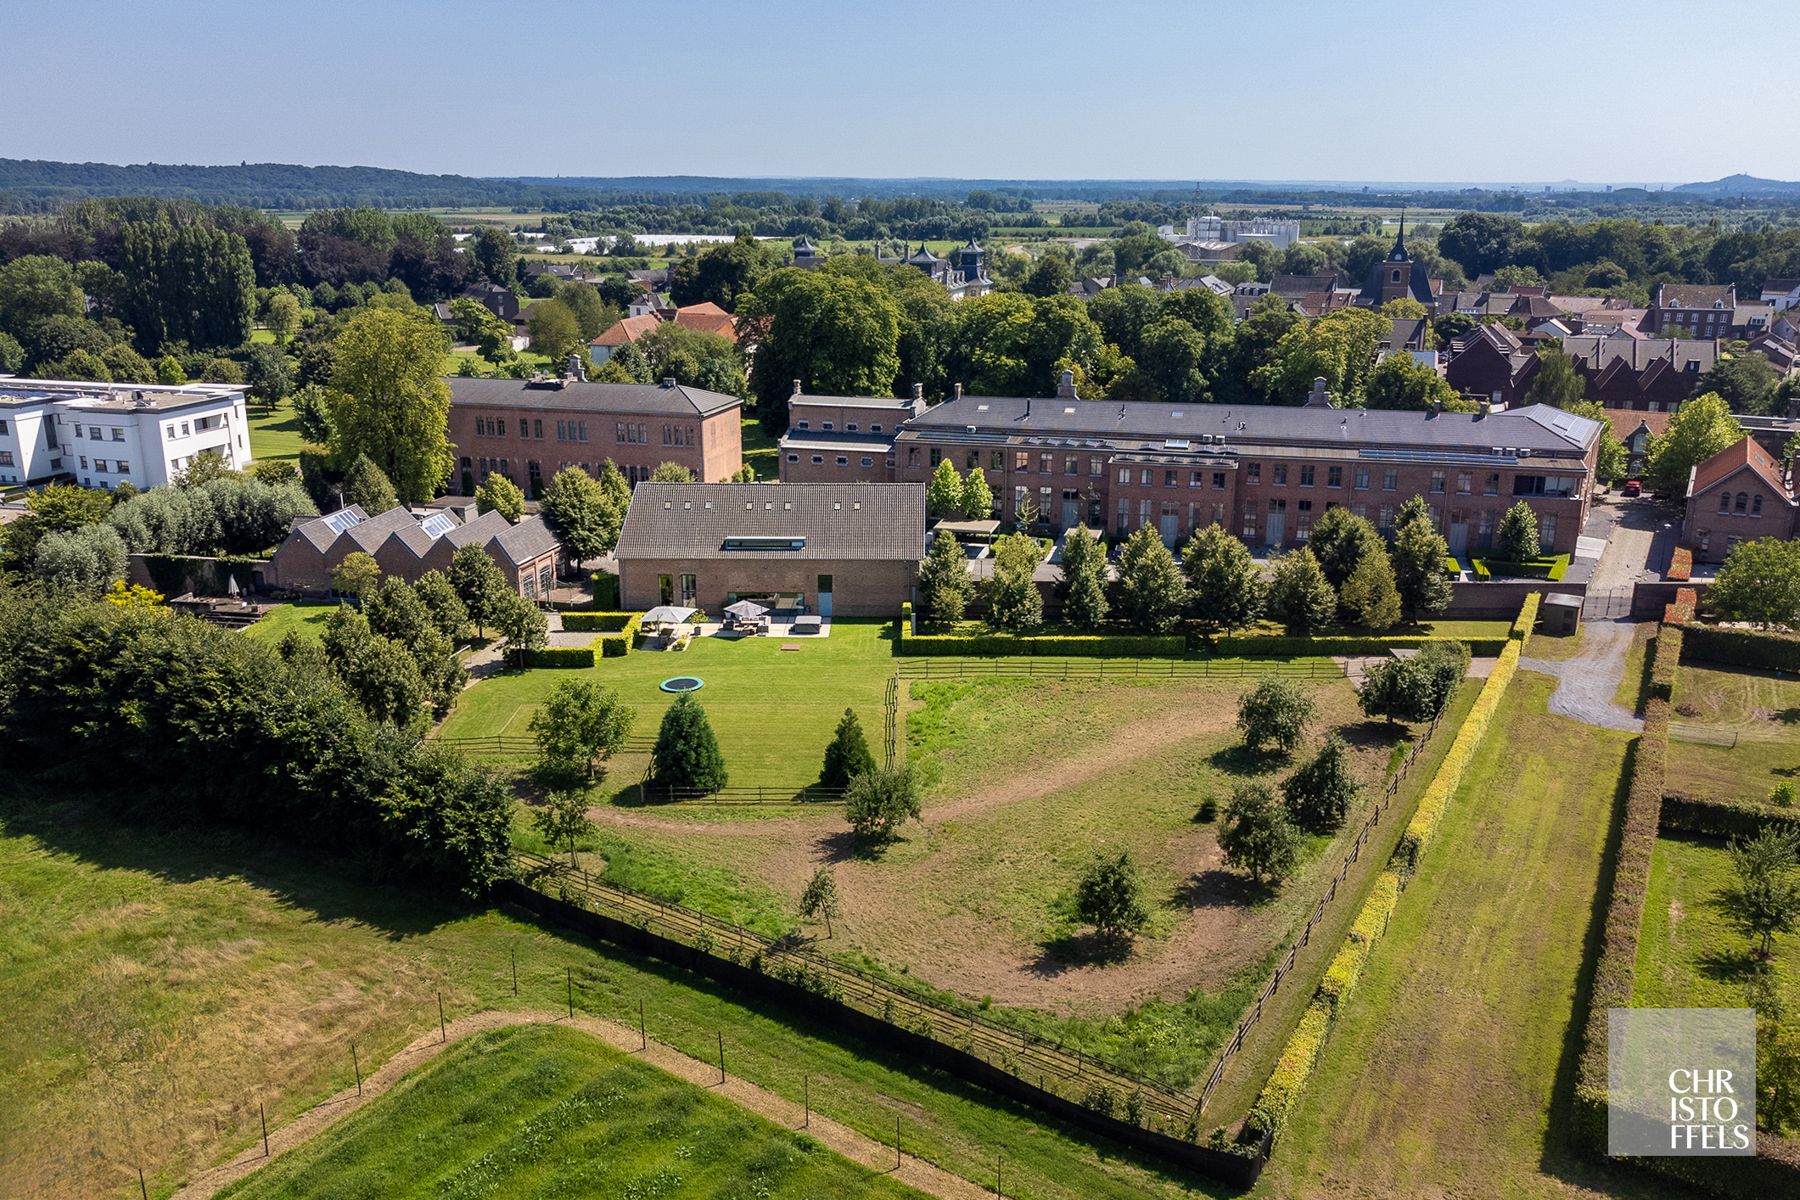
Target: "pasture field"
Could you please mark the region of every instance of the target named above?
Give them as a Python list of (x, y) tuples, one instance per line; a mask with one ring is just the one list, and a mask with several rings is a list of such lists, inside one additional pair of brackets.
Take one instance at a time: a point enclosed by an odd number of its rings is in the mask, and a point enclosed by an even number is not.
[(477, 1194), (486, 1197), (656, 1196), (669, 1198), (756, 1195), (859, 1197), (921, 1197), (919, 1193), (826, 1150), (810, 1137), (782, 1128), (615, 1049), (590, 1034), (554, 1026), (518, 1026), (488, 1031), (459, 1044), (364, 1109), (221, 1193), (239, 1200), (265, 1200), (356, 1194), (403, 1200)]
[(0, 795), (0, 1051), (0, 1197), (137, 1195), (136, 1166), (143, 1166), (151, 1196), (165, 1197), (202, 1167), (225, 1160), (257, 1141), (259, 1101), (275, 1129), (352, 1082), (351, 1043), (365, 1064), (383, 1062), (437, 1021), (437, 995), (451, 1019), (486, 1009), (558, 1009), (571, 993), (576, 1011), (635, 1025), (642, 1002), (650, 1036), (696, 1058), (711, 1059), (722, 1032), (732, 1073), (799, 1103), (807, 1074), (813, 1108), (877, 1140), (891, 1137), (896, 1113), (905, 1119), (907, 1151), (975, 1181), (991, 1180), (995, 1152), (1004, 1145), (1009, 1194), (1055, 1200), (1189, 1197), (1208, 1186), (1069, 1128), (796, 1012), (745, 1000), (678, 969), (628, 955), (508, 910), (464, 904), (317, 861), (297, 847), (200, 828), (163, 830), (90, 821), (81, 800)]
[(1668, 786), (1673, 791), (1733, 800), (1766, 800), (1774, 787), (1783, 782), (1800, 783), (1800, 678), (1737, 668), (1728, 669), (1682, 664), (1673, 691), (1672, 743), (1668, 769)]
[[(1757, 940), (1731, 924), (1725, 893), (1737, 880), (1725, 845), (1707, 838), (1665, 835), (1656, 839), (1635, 977), (1633, 1007), (1745, 1007), (1748, 1003), (1746, 985), (1760, 966), (1754, 956)], [(1800, 997), (1800, 937), (1790, 934), (1775, 937), (1772, 967), (1787, 995)]]
[(1519, 672), (1438, 831), (1352, 994), (1255, 1194), (1285, 1199), (1315, 1196), (1658, 1196), (1666, 1193), (1636, 1176), (1620, 1179), (1573, 1144), (1566, 1116), (1584, 1014), (1582, 1002), (1604, 912), (1600, 892), (1611, 826), (1623, 799), (1621, 771), (1629, 736), (1547, 713), (1552, 678)]

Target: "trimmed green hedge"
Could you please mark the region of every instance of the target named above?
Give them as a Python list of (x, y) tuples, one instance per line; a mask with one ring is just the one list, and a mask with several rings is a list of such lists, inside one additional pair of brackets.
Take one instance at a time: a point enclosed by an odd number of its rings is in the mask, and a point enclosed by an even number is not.
[(1650, 697), (1664, 701), (1671, 701), (1685, 638), (1683, 630), (1680, 626), (1664, 626), (1659, 628), (1655, 641), (1655, 654), (1651, 664)]
[(1396, 649), (1418, 649), (1433, 641), (1455, 640), (1466, 642), (1473, 656), (1488, 657), (1500, 654), (1508, 640), (1503, 638), (1448, 639), (1424, 635), (1291, 637), (1276, 635), (1243, 635), (1217, 638), (1214, 643), (1214, 653), (1226, 657), (1383, 656)]
[(1245, 1123), (1244, 1132), (1258, 1138), (1266, 1134), (1272, 1139), (1279, 1134), (1314, 1069), (1333, 1021), (1334, 1011), (1322, 998), (1315, 997), (1304, 1013), (1252, 1107)]
[(895, 653), (908, 656), (1027, 657), (1045, 656), (1060, 657), (1180, 658), (1188, 652), (1185, 635), (1097, 634), (1051, 634), (1024, 636), (999, 631), (975, 634), (916, 634), (911, 631), (911, 605), (905, 603), (899, 622)]
[(617, 575), (596, 571), (591, 575), (592, 608), (597, 611), (617, 610), (620, 606), (619, 579)]
[(563, 615), (562, 623), (565, 630), (575, 632), (596, 632), (615, 633), (624, 630), (635, 618), (641, 620), (641, 614), (618, 611), (586, 611), (582, 612), (570, 612)]
[[(1654, 690), (1647, 702), (1643, 733), (1634, 744), (1623, 828), (1592, 989), (1588, 1020), (1576, 1087), (1576, 1119), (1582, 1134), (1594, 1150), (1604, 1153), (1607, 1119), (1608, 1008), (1632, 1005), (1636, 961), (1656, 836), (1659, 828), (1666, 771), (1670, 709), (1668, 698)], [(1663, 643), (1662, 638), (1671, 628), (1664, 625), (1650, 647), (1653, 677), (1665, 656), (1672, 661), (1679, 654), (1679, 643)]]
[(595, 664), (595, 656), (592, 647), (549, 647), (529, 651), (526, 656), (526, 666), (533, 668), (566, 669), (592, 668)]
[(1439, 818), (1459, 784), (1494, 715), (1517, 668), (1523, 643), (1509, 638), (1441, 764), (1426, 789), (1394, 852), (1394, 862), (1407, 874), (1411, 873), (1435, 832)]
[(1523, 603), (1519, 614), (1509, 632), (1509, 639), (1524, 642), (1535, 628), (1542, 597), (1540, 593), (1533, 592), (1527, 595)]
[(1664, 794), (1661, 802), (1659, 828), (1662, 832), (1690, 833), (1724, 840), (1741, 837), (1753, 837), (1769, 824), (1800, 822), (1800, 810), (1760, 802), (1722, 800), (1674, 792)]
[[(595, 639), (595, 644), (601, 657), (624, 657), (634, 649), (643, 617), (642, 613), (631, 613), (617, 632), (607, 633)], [(610, 616), (617, 614), (604, 614)]]
[(1800, 637), (1742, 629), (1688, 623), (1681, 626), (1684, 652), (1688, 660), (1765, 670), (1800, 672)]

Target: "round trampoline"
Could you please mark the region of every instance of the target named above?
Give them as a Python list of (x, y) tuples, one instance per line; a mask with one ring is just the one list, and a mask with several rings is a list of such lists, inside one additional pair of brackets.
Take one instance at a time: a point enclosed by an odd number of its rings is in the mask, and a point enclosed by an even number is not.
[(664, 680), (659, 686), (660, 690), (671, 693), (690, 693), (701, 689), (704, 685), (704, 681), (696, 677), (686, 676), (680, 676)]

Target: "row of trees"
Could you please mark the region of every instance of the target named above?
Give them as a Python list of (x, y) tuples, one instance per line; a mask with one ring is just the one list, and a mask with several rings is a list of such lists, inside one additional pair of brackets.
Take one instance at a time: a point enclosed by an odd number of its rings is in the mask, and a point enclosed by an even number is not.
[(161, 822), (251, 825), (384, 870), (435, 878), (474, 895), (510, 871), (511, 797), (502, 783), (453, 754), (368, 717), (328, 663), (309, 655), (286, 659), (275, 648), (156, 606), (75, 602), (27, 590), (0, 587), (0, 744), (16, 781), (23, 785), (79, 791), (93, 810), (123, 817), (153, 813)]
[[(1142, 526), (1127, 539), (1120, 553), (1117, 578), (1118, 617), (1135, 630), (1158, 635), (1172, 631), (1185, 617), (1210, 630), (1231, 632), (1270, 617), (1297, 635), (1311, 634), (1335, 624), (1386, 631), (1407, 615), (1417, 617), (1442, 610), (1451, 595), (1444, 564), (1449, 548), (1434, 526), (1427, 501), (1416, 495), (1400, 509), (1391, 542), (1383, 539), (1371, 522), (1340, 506), (1321, 515), (1304, 547), (1279, 555), (1266, 579), (1243, 542), (1218, 525), (1195, 532), (1178, 561), (1152, 526)], [(1027, 633), (1043, 624), (1042, 598), (1032, 577), (1045, 556), (1042, 542), (1016, 532), (995, 541), (991, 576), (981, 585), (993, 627)], [(1078, 629), (1097, 630), (1112, 614), (1104, 546), (1086, 528), (1076, 527), (1064, 536), (1060, 586), (1066, 623)], [(919, 574), (920, 612), (925, 621), (942, 624), (959, 621), (976, 592), (963, 551), (952, 534), (940, 531), (933, 539)], [(1530, 508), (1521, 501), (1505, 514), (1498, 533), (1497, 552), (1514, 562), (1537, 556), (1537, 527)], [(946, 492), (956, 476), (941, 472)]]

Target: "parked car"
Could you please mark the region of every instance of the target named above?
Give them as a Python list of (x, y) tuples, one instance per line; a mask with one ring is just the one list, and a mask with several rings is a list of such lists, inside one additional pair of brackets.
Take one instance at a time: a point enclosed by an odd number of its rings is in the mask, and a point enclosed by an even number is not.
[(1642, 485), (1640, 479), (1630, 479), (1625, 482), (1621, 493), (1628, 498), (1632, 498), (1640, 496), (1642, 491)]

